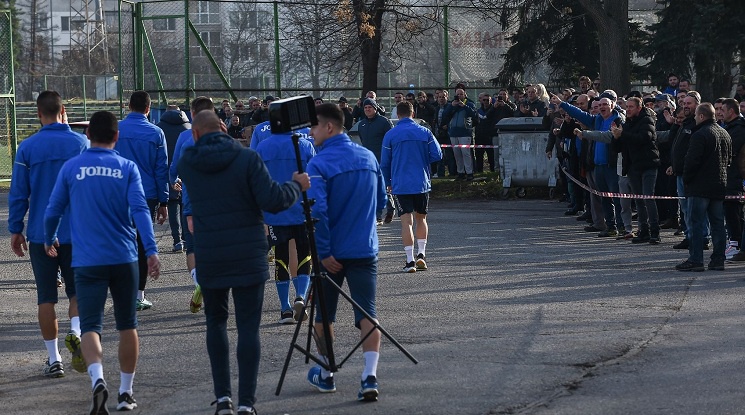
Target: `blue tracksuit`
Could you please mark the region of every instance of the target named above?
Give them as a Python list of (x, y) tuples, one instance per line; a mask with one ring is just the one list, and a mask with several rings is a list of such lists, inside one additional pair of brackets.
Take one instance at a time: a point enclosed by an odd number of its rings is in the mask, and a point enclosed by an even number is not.
[(316, 200), (312, 208), (312, 216), (318, 220), (315, 234), (318, 253), (320, 260), (333, 256), (337, 259), (349, 259), (372, 258), (378, 254), (378, 239), (376, 227), (376, 212), (384, 207), (386, 200), (385, 184), (381, 170), (372, 152), (352, 142), (348, 136), (342, 133), (326, 140), (314, 158), (308, 163), (307, 172), (311, 178), (311, 186), (307, 192), (309, 197)]
[[(66, 161), (78, 155), (88, 147), (89, 143), (86, 137), (72, 131), (68, 124), (54, 123), (42, 127), (39, 132), (22, 141), (17, 149), (12, 174), (12, 179), (8, 201), (9, 205), (8, 227), (11, 234), (21, 234), (24, 229), (24, 217), (28, 211), (29, 215), (26, 236), (29, 242), (41, 244), (44, 242), (44, 227), (43, 223), (44, 213), (56, 179), (61, 168)], [(58, 238), (61, 244), (71, 243), (69, 217), (65, 215), (60, 226)]]
[(176, 179), (178, 176), (177, 168), (178, 162), (185, 149), (194, 145), (195, 144), (192, 133), (191, 129), (181, 132), (177, 140), (174, 152), (173, 160), (171, 161), (169, 170), (170, 182), (171, 184), (175, 184)]
[[(611, 125), (619, 115), (616, 109), (612, 110), (612, 114), (608, 119), (604, 119), (600, 114), (593, 115), (565, 102), (559, 106), (578, 121), (594, 130), (601, 131), (610, 131)], [(602, 165), (607, 164), (615, 167), (617, 160), (611, 159), (609, 155), (612, 151), (609, 144), (604, 143), (597, 141), (595, 144), (594, 165)]]
[[(297, 162), (291, 133), (284, 134), (273, 134), (259, 144), (255, 149), (264, 162), (273, 180), (280, 183), (291, 181), (293, 172), (297, 171)], [(265, 224), (273, 226), (281, 226), (298, 225), (304, 223), (305, 217), (300, 199), (293, 206), (278, 213), (264, 212)], [(316, 154), (311, 142), (301, 136), (298, 142), (304, 171), (310, 159)]]
[(133, 162), (120, 156), (113, 150), (94, 147), (71, 159), (62, 167), (51, 195), (44, 219), (45, 236), (44, 243), (50, 246), (55, 240), (60, 219), (68, 208), (72, 233), (73, 254), (72, 267), (100, 266), (130, 263), (138, 261), (135, 224), (141, 235), (147, 256), (158, 253), (153, 231), (152, 220), (147, 206), (138, 168)]
[(417, 124), (410, 118), (402, 118), (394, 128), (385, 134), (383, 142), (381, 157), (381, 169), (387, 185), (391, 187), (391, 193), (395, 195), (417, 194), (428, 193), (431, 189), (430, 164), (442, 160), (442, 153), (440, 145), (429, 129)]
[(251, 137), (250, 148), (256, 150), (261, 142), (272, 136), (270, 122), (266, 121), (259, 124), (255, 127)]
[(148, 121), (144, 114), (132, 111), (127, 117), (119, 122), (119, 139), (114, 149), (122, 156), (135, 162), (139, 170), (145, 195), (148, 200), (157, 200), (165, 204), (169, 197), (169, 170), (165, 135), (161, 129)]

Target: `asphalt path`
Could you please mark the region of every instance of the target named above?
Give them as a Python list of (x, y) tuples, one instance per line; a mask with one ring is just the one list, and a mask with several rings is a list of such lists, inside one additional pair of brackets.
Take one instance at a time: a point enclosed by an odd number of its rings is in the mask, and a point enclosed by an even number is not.
[[(360, 350), (353, 354), (336, 375), (337, 393), (321, 395), (306, 383), (307, 364), (295, 351), (280, 396), (274, 394), (295, 327), (276, 325), (280, 312), (273, 283), (267, 284), (261, 332), (262, 351), (256, 408), (262, 414), (744, 414), (745, 358), (743, 265), (728, 265), (724, 272), (683, 273), (672, 270), (686, 255), (670, 247), (681, 239), (664, 230), (660, 246), (604, 239), (582, 231), (580, 223), (562, 214), (566, 206), (555, 201), (535, 200), (485, 201), (433, 201), (429, 217), (428, 272), (400, 273), (405, 258), (400, 239), (400, 221), (380, 227), (378, 306), (381, 325), (420, 361), (415, 365), (390, 342), (384, 339), (379, 366), (380, 398), (376, 403), (357, 403), (356, 396), (363, 364)], [(204, 338), (204, 316), (187, 311), (192, 288), (182, 255), (170, 253), (171, 237), (165, 226), (155, 226), (164, 270), (159, 280), (149, 283), (146, 296), (156, 305), (138, 314), (142, 349), (133, 391), (139, 405), (136, 414), (214, 414), (214, 398)], [(62, 351), (67, 376), (57, 380), (40, 376), (45, 354), (36, 322), (35, 290), (29, 260), (16, 258), (10, 250), (6, 226), (0, 235), (0, 400), (4, 414), (87, 414), (90, 397), (90, 379), (72, 370), (67, 350)], [(104, 315), (104, 373), (113, 393), (119, 386), (113, 313), (109, 301)], [(337, 358), (349, 353), (358, 338), (348, 303), (340, 306), (336, 345)], [(61, 340), (69, 328), (65, 299), (59, 306)], [(0, 195), (0, 220), (7, 221), (7, 196)], [(236, 332), (231, 318), (229, 334), (234, 350)], [(115, 409), (115, 393), (108, 407)]]

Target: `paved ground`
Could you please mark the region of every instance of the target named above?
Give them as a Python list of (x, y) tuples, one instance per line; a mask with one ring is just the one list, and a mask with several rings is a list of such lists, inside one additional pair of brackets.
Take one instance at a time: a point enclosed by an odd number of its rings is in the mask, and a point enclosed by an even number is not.
[[(664, 232), (662, 246), (638, 245), (586, 235), (574, 219), (562, 216), (564, 205), (552, 201), (516, 200), (492, 202), (432, 202), (428, 251), (430, 271), (411, 274), (397, 272), (404, 263), (397, 222), (381, 228), (379, 307), (382, 325), (420, 361), (416, 366), (385, 340), (378, 373), (382, 392), (378, 403), (362, 404), (355, 402), (362, 362), (358, 351), (337, 375), (336, 394), (316, 394), (304, 380), (308, 367), (295, 352), (281, 395), (273, 395), (294, 327), (275, 325), (279, 310), (273, 285), (267, 285), (257, 408), (263, 414), (745, 414), (743, 385), (745, 381), (745, 337), (742, 320), (745, 292), (742, 266), (729, 266), (725, 272), (682, 273), (671, 270), (685, 256), (669, 247), (680, 239)], [(204, 317), (187, 311), (191, 289), (181, 255), (162, 253), (164, 275), (146, 291), (156, 307), (140, 313), (141, 357), (135, 381), (135, 394), (142, 414), (213, 414), (210, 374), (203, 338)], [(87, 376), (70, 371), (64, 379), (45, 379), (39, 374), (45, 356), (36, 325), (35, 293), (28, 261), (12, 257), (6, 230), (0, 237), (0, 284), (4, 300), (0, 305), (0, 399), (5, 414), (87, 414), (90, 384)], [(119, 386), (112, 309), (105, 312), (105, 374), (113, 390)], [(351, 309), (344, 304), (338, 328), (337, 352), (348, 352), (358, 335), (351, 327)], [(163, 226), (157, 229), (160, 249), (167, 252), (171, 244)], [(0, 205), (1, 220), (7, 220), (7, 208)], [(61, 318), (61, 330), (69, 329), (67, 318)]]

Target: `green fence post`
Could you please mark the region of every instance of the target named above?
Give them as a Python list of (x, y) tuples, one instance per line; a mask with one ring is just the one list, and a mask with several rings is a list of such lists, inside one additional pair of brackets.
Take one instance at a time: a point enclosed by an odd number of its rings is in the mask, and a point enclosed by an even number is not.
[(144, 28), (142, 20), (143, 14), (143, 3), (135, 3), (135, 14), (134, 35), (135, 61), (136, 68), (135, 69), (135, 90), (144, 90), (144, 56), (143, 43)]
[(185, 75), (185, 102), (188, 106), (190, 103), (190, 93), (188, 88), (190, 79), (190, 26), (192, 26), (189, 17), (189, 0), (184, 0), (184, 32), (185, 40), (184, 38), (185, 50), (185, 67), (184, 71)]
[(277, 91), (278, 96), (282, 97), (281, 70), (280, 56), (279, 35), (278, 6), (278, 2), (274, 1), (273, 5), (274, 9), (274, 18), (275, 58), (275, 79)]
[(44, 90), (48, 90), (47, 83), (47, 75), (44, 75), (43, 79), (44, 89)]

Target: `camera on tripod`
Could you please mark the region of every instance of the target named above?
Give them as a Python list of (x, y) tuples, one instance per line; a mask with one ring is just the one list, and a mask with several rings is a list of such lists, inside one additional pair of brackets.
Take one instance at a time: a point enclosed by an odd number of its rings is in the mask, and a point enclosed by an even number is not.
[(269, 118), (271, 130), (273, 134), (279, 134), (291, 132), (298, 129), (312, 126), (318, 124), (315, 108), (315, 103), (312, 97), (308, 96), (299, 96), (273, 101), (269, 107)]

